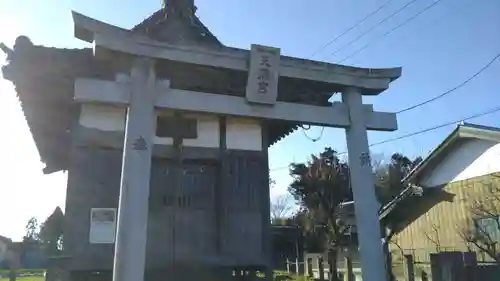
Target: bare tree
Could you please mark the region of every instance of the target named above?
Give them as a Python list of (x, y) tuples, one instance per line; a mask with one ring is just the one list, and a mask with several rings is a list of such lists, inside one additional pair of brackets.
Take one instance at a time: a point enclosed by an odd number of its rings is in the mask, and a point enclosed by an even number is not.
[(441, 250), (441, 242), (439, 234), (439, 231), (440, 227), (435, 224), (432, 224), (431, 226), (431, 230), (429, 231), (424, 231), (424, 234), (428, 241), (434, 245), (435, 247), (436, 252), (440, 252)]
[(272, 221), (275, 221), (279, 219), (282, 219), (290, 217), (292, 215), (296, 205), (294, 201), (293, 197), (288, 194), (284, 194), (275, 198), (271, 203), (271, 217)]
[(500, 246), (498, 245), (500, 242), (500, 186), (494, 182), (485, 183), (486, 193), (479, 198), (474, 199), (469, 210), (472, 216), (472, 223), (466, 221), (463, 226), (458, 229), (458, 233), (467, 245), (472, 245), (480, 251), (487, 255), (498, 263), (500, 263)]
[[(276, 181), (274, 180), (270, 177), (269, 178), (269, 185), (270, 189), (274, 188), (275, 184), (276, 186)], [(269, 173), (271, 172), (270, 170)]]

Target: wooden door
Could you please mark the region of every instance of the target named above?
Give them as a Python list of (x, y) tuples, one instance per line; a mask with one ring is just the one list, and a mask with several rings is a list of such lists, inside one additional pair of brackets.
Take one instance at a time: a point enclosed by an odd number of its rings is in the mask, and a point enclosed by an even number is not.
[(215, 253), (216, 240), (215, 235), (215, 221), (214, 217), (215, 209), (215, 187), (217, 171), (217, 163), (212, 162), (185, 160), (181, 165), (171, 160), (154, 160), (152, 167), (150, 195), (150, 210), (148, 224), (148, 240), (147, 257), (149, 266), (160, 266), (169, 263), (180, 263), (185, 262), (189, 263), (208, 258)]
[(268, 183), (268, 169), (262, 152), (254, 152), (232, 151), (226, 155), (224, 169), (225, 179), (221, 194), (223, 205), (223, 216), (222, 223), (223, 233), (222, 250), (225, 256), (229, 257), (231, 264), (238, 265), (258, 264), (263, 261), (264, 251), (265, 244), (263, 238), (267, 239), (268, 231), (268, 225), (262, 225), (266, 214), (265, 204), (269, 204), (269, 195), (267, 187)]
[(215, 209), (215, 188), (217, 171), (217, 167), (216, 163), (200, 161), (185, 161), (182, 165), (182, 179), (177, 186), (175, 203), (174, 218), (174, 248), (175, 246), (174, 259), (178, 262), (194, 262), (206, 259), (215, 254), (216, 239), (215, 238), (215, 221), (214, 217)]
[(173, 230), (174, 218), (173, 213), (174, 209), (170, 202), (174, 196), (173, 175), (170, 162), (164, 160), (154, 159), (152, 163), (151, 172), (148, 225), (147, 248), (146, 257), (147, 261), (146, 263), (148, 267), (163, 267), (167, 264), (173, 262), (174, 258), (173, 246), (174, 242)]

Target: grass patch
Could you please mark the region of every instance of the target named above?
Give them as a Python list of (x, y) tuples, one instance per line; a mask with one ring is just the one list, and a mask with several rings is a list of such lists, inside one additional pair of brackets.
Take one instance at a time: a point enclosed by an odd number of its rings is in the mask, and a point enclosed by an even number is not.
[(276, 281), (311, 281), (315, 280), (306, 276), (301, 275), (297, 275), (290, 273), (290, 274), (285, 271), (274, 271), (273, 276), (274, 274), (273, 279)]
[[(16, 280), (21, 281), (44, 281), (45, 279), (45, 277), (41, 276), (28, 276), (24, 277), (17, 277)], [(6, 278), (0, 278), (0, 281), (7, 281), (10, 279)]]
[[(42, 276), (45, 271), (45, 269), (19, 269), (18, 271), (17, 269), (18, 278), (17, 276), (16, 280), (21, 281), (44, 281), (46, 277)], [(8, 275), (9, 277), (9, 270), (4, 269), (0, 269), (0, 276), (4, 278), (0, 278), (0, 281), (7, 281), (9, 280)], [(19, 276), (21, 274), (25, 274), (30, 276)]]
[[(47, 270), (43, 269), (21, 269), (17, 270), (18, 274), (23, 273), (41, 274), (42, 274)], [(10, 274), (9, 273), (9, 269), (0, 269), (0, 275)]]
[[(289, 274), (285, 271), (274, 271), (273, 276), (274, 281), (313, 281), (314, 279), (304, 276), (298, 276), (294, 274)], [(44, 281), (46, 277), (42, 276), (25, 276), (21, 277), (17, 277), (17, 281)], [(45, 269), (22, 269), (18, 271), (18, 274), (23, 273), (27, 273), (38, 274), (42, 275)], [(0, 275), (8, 276), (9, 270), (0, 270)], [(0, 278), (0, 281), (8, 281), (8, 278)], [(256, 275), (261, 278), (264, 277), (262, 273)]]

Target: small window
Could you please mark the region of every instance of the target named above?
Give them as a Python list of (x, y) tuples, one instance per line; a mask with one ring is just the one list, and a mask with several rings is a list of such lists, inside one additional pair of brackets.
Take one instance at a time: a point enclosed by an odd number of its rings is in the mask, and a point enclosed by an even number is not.
[(175, 135), (173, 130), (177, 130), (178, 136), (187, 139), (193, 139), (197, 138), (197, 119), (193, 118), (176, 118), (172, 116), (157, 116), (156, 136), (161, 137), (168, 137), (173, 138)]
[(479, 235), (487, 235), (491, 240), (495, 241), (500, 242), (500, 216), (495, 216), (497, 217), (490, 217), (475, 219), (475, 223), (476, 231), (477, 229)]

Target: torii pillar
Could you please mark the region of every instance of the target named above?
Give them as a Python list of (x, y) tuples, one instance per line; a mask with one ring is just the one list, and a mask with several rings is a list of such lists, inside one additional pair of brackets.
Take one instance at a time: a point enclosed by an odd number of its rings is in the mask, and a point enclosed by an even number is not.
[[(354, 196), (356, 220), (359, 238), (363, 279), (369, 281), (385, 281), (387, 276), (378, 215), (378, 209), (368, 145), (367, 130), (392, 131), (397, 129), (396, 114), (373, 111), (373, 107), (362, 103), (363, 91), (381, 92), (401, 74), (401, 69), (365, 69), (334, 65), (280, 56), (279, 49), (253, 45), (251, 51), (246, 50), (226, 49), (218, 51), (199, 50), (171, 45), (135, 35), (113, 26), (74, 13), (75, 29), (84, 30), (80, 39), (93, 43), (95, 56), (112, 58), (117, 51), (133, 62), (130, 76), (121, 76), (115, 81), (101, 81), (93, 79), (77, 79), (75, 86), (75, 98), (76, 102), (108, 103), (128, 107), (122, 170), (114, 267), (114, 281), (140, 281), (144, 279), (150, 171), (155, 121), (155, 109), (170, 109), (263, 119), (280, 120), (315, 125), (345, 128), (349, 158), (350, 176)], [(154, 69), (154, 60), (168, 60), (248, 72), (246, 97), (240, 97), (175, 89), (170, 88), (169, 81), (156, 81)], [(276, 101), (279, 76), (342, 85), (342, 103), (335, 102), (331, 107), (317, 106)]]
[(348, 88), (342, 95), (342, 100), (348, 107), (351, 124), (346, 130), (346, 136), (350, 174), (349, 178), (351, 182), (354, 200), (357, 232), (361, 257), (362, 272), (363, 280), (387, 280), (387, 275), (385, 261), (385, 257), (382, 246), (380, 231), (380, 224), (378, 212), (378, 202), (375, 191), (375, 185), (371, 162), (367, 133), (367, 129), (363, 119), (364, 114), (362, 106), (362, 99), (361, 90), (354, 88)]
[[(134, 61), (130, 77), (131, 81), (130, 105), (126, 117), (125, 136), (120, 185), (120, 190), (115, 251), (113, 281), (138, 281), (144, 279), (146, 249), (149, 193), (153, 139), (156, 124), (155, 103), (156, 96), (155, 87), (156, 82), (154, 68), (154, 60), (139, 58)], [(117, 77), (118, 81), (124, 77)]]

